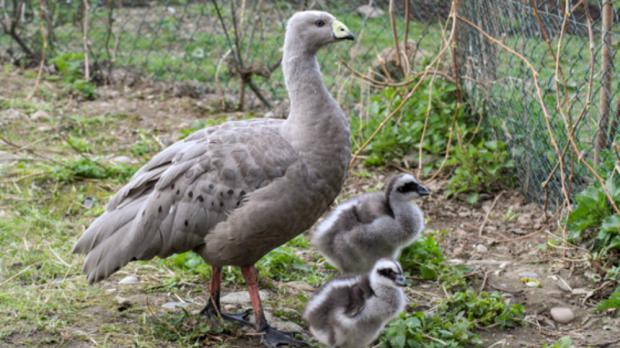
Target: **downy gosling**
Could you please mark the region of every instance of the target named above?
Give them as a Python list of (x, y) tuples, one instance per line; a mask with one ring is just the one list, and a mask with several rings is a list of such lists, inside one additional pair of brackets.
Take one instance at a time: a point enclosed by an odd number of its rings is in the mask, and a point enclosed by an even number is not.
[(316, 292), (309, 302), (304, 313), (304, 318), (309, 324), (311, 332), (318, 341), (330, 347), (341, 348), (359, 348), (366, 347), (377, 338), (387, 322), (397, 316), (405, 308), (406, 300), (402, 287), (407, 284), (400, 264), (392, 259), (379, 259), (369, 273), (362, 275), (351, 275), (338, 277), (329, 282)]
[(412, 174), (401, 174), (391, 178), (384, 192), (367, 193), (348, 200), (335, 208), (319, 223), (312, 236), (312, 244), (321, 252), (328, 262), (337, 268), (343, 273), (368, 273), (378, 259), (387, 257), (397, 259), (402, 249), (406, 247), (416, 239), (424, 228), (424, 215), (417, 205), (409, 200), (429, 195), (429, 191), (417, 181)]

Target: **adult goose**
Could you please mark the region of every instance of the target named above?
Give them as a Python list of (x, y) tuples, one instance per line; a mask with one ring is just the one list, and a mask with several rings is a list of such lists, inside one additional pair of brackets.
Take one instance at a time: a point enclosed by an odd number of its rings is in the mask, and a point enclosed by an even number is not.
[[(316, 57), (318, 50), (331, 43), (354, 38), (346, 26), (329, 13), (317, 11), (295, 13), (288, 21), (284, 40), (283, 69), (290, 102), (290, 114), (286, 120), (266, 119), (230, 122), (200, 130), (160, 152), (135, 174), (131, 181), (117, 192), (108, 204), (106, 212), (96, 219), (76, 243), (74, 252), (87, 254), (83, 268), (90, 283), (105, 279), (131, 261), (163, 257), (193, 249), (213, 266), (209, 303), (203, 312), (209, 314), (220, 313), (219, 302), (221, 270), (224, 265), (239, 266), (247, 284), (255, 316), (255, 328), (264, 335), (264, 343), (270, 347), (295, 342), (291, 337), (270, 327), (265, 318), (259, 296), (255, 262), (267, 253), (312, 226), (338, 195), (343, 184), (351, 155), (350, 132), (347, 117), (325, 87)], [(222, 315), (229, 319), (240, 319), (234, 316)]]
[(404, 173), (391, 178), (386, 186), (385, 192), (379, 192), (367, 193), (353, 198), (339, 205), (318, 224), (312, 236), (312, 242), (326, 258), (330, 263), (344, 273), (365, 273), (369, 271), (377, 260), (387, 257), (398, 258), (401, 250), (415, 240), (424, 228), (424, 219), (422, 211), (411, 200), (425, 196), (429, 194), (428, 190), (418, 182), (413, 175)]

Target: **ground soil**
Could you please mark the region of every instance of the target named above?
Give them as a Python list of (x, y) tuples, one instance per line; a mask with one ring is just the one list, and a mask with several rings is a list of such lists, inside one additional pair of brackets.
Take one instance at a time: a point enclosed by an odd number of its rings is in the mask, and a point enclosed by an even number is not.
[[(590, 270), (587, 252), (574, 247), (566, 248), (559, 242), (561, 235), (557, 216), (550, 215), (515, 191), (495, 193), (475, 207), (457, 199), (446, 199), (442, 193), (444, 178), (425, 182), (432, 192), (431, 196), (420, 204), (428, 220), (428, 229), (445, 231), (440, 242), (451, 263), (468, 265), (472, 270), (473, 283), (479, 290), (500, 291), (514, 301), (524, 304), (527, 316), (524, 325), (514, 330), (489, 329), (480, 333), (488, 347), (540, 347), (563, 336), (570, 336), (577, 347), (620, 347), (620, 320), (597, 312), (594, 308), (599, 299), (610, 291), (609, 284), (592, 280), (597, 276)], [(110, 112), (135, 115), (130, 127), (146, 128), (157, 132), (164, 146), (178, 137), (177, 132), (209, 113), (213, 114), (212, 100), (170, 96), (163, 91), (147, 87), (132, 89), (101, 87), (96, 101), (86, 101), (66, 95), (56, 84), (44, 82), (56, 100), (53, 115), (70, 114), (98, 115)], [(67, 338), (59, 345), (74, 347), (89, 346), (96, 342), (105, 342), (106, 333), (97, 328), (106, 323), (122, 324), (139, 322), (143, 325), (150, 325), (167, 312), (161, 305), (174, 299), (166, 291), (153, 291), (159, 284), (158, 273), (148, 273), (148, 266), (139, 270), (140, 283), (132, 286), (119, 286), (118, 281), (137, 269), (123, 270), (111, 278), (97, 285), (101, 295), (100, 305), (94, 305), (84, 309), (93, 320), (62, 328)], [(369, 169), (356, 166), (352, 172), (369, 172), (371, 175), (353, 175), (348, 179), (340, 199), (380, 187), (395, 170), (387, 169)], [(266, 302), (268, 312), (287, 312), (279, 305), (287, 296), (310, 296), (312, 288), (303, 282), (284, 283), (264, 281), (269, 298)], [(242, 329), (231, 333), (203, 337), (204, 347), (260, 347), (259, 338), (249, 330)], [(407, 291), (411, 304), (421, 307), (428, 306), (444, 294), (434, 282), (419, 282)], [(0, 94), (3, 98), (22, 97), (33, 87), (33, 80), (24, 78), (18, 71), (5, 76), (0, 86)], [(196, 313), (205, 303), (203, 288), (198, 284), (189, 284), (182, 299), (190, 305), (183, 310)], [(565, 325), (554, 322), (549, 312), (553, 306), (569, 307), (576, 313), (576, 319)], [(16, 334), (2, 339), (2, 345), (24, 345), (25, 335)], [(44, 346), (48, 345), (44, 332), (33, 329), (27, 338)], [(136, 141), (130, 128), (117, 134), (119, 145)], [(132, 304), (129, 310), (122, 309), (114, 300), (119, 294)], [(523, 278), (537, 278), (539, 285), (531, 287), (524, 283)], [(243, 291), (242, 284), (233, 284), (223, 292)], [(287, 319), (275, 319), (276, 326), (286, 325)], [(161, 341), (161, 346), (177, 346), (174, 342)], [(240, 304), (228, 306), (228, 310), (246, 307)], [(84, 339), (84, 332), (92, 335), (93, 340)], [(296, 323), (306, 330), (305, 324), (297, 318)], [(298, 312), (286, 317), (299, 318)]]

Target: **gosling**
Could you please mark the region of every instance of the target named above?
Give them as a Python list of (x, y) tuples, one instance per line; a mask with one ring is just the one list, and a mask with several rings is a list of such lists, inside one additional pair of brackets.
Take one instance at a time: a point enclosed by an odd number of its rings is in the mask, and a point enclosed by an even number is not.
[(380, 259), (369, 273), (362, 275), (355, 275), (341, 276), (329, 282), (316, 292), (309, 302), (304, 313), (303, 318), (309, 323), (310, 331), (318, 341), (331, 347), (342, 348), (359, 348), (366, 347), (377, 338), (386, 323), (403, 311), (406, 301), (402, 287), (407, 284), (400, 264), (392, 259)]
[(413, 242), (420, 234), (424, 227), (424, 219), (423, 214), (417, 205), (409, 200), (429, 195), (429, 191), (417, 181), (412, 174), (401, 174), (391, 178), (384, 192), (366, 193), (345, 202), (338, 206), (319, 223), (312, 236), (312, 243), (323, 255), (327, 261), (343, 273), (351, 273), (360, 274), (369, 272), (377, 260), (388, 257), (398, 259), (401, 250)]

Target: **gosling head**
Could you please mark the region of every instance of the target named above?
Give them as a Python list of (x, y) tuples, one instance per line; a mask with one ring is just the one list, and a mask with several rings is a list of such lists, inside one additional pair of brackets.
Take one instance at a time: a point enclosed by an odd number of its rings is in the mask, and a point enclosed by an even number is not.
[(296, 13), (288, 20), (285, 39), (285, 46), (293, 44), (299, 47), (308, 53), (315, 53), (322, 47), (331, 43), (344, 40), (354, 40), (354, 36), (344, 24), (336, 19), (333, 15), (322, 11), (303, 11)]
[(402, 200), (406, 201), (417, 198), (423, 197), (429, 195), (428, 189), (420, 184), (414, 176), (410, 174), (401, 174), (392, 178), (387, 186), (386, 193), (390, 200)]
[(377, 261), (374, 266), (370, 274), (370, 281), (371, 285), (377, 285), (394, 288), (397, 287), (402, 287), (406, 286), (406, 280), (402, 268), (396, 260), (385, 258)]

